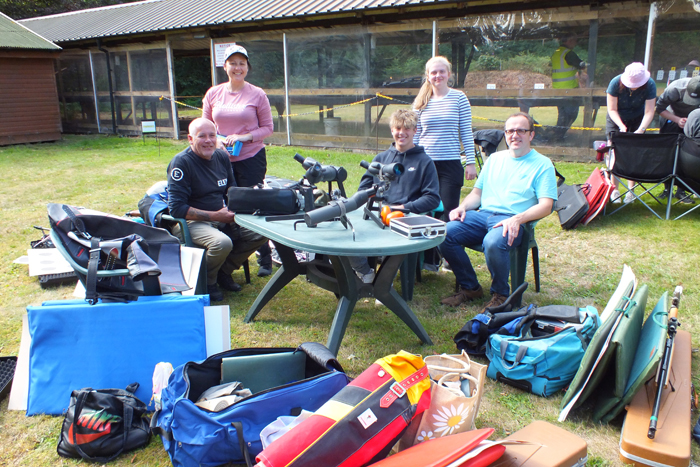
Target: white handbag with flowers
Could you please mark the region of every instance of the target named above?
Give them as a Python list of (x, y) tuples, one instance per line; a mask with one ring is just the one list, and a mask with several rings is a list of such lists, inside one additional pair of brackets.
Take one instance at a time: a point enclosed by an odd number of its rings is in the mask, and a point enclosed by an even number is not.
[(428, 367), (431, 380), (431, 404), (429, 409), (422, 413), (422, 417), (415, 419), (400, 441), (399, 450), (405, 449), (421, 442), (471, 430), (475, 428), (474, 422), (478, 413), (480, 402), (484, 389), (484, 383), (488, 366), (471, 361), (468, 355), (463, 351), (461, 355), (450, 355), (446, 354), (426, 356), (424, 360)]

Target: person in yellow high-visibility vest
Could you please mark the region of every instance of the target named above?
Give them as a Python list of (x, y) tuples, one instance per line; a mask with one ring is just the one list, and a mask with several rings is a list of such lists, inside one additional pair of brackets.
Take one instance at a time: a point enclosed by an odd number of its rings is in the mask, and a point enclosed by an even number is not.
[[(584, 72), (586, 65), (585, 61), (582, 61), (573, 50), (577, 43), (578, 39), (576, 35), (570, 34), (562, 38), (559, 46), (551, 57), (552, 69), (552, 87), (555, 89), (573, 89), (579, 87), (579, 80), (586, 82), (587, 76)], [(570, 99), (564, 100), (557, 106), (558, 110), (557, 128), (552, 132), (552, 136), (556, 139), (562, 139), (565, 135), (568, 129), (577, 118), (579, 110), (579, 103), (575, 100)]]

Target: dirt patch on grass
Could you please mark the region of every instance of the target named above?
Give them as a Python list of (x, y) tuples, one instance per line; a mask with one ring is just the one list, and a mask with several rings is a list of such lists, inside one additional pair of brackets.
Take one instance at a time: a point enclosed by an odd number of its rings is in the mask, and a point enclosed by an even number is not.
[(533, 89), (535, 84), (540, 83), (544, 83), (544, 88), (552, 88), (552, 82), (551, 76), (538, 73), (512, 70), (504, 71), (470, 71), (464, 81), (464, 87), (467, 89), (486, 89), (487, 84), (495, 84), (497, 89), (517, 89), (521, 88), (526, 89)]

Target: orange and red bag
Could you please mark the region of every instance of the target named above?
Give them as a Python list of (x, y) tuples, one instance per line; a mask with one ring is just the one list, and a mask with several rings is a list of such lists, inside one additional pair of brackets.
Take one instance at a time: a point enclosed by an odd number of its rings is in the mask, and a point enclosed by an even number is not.
[(258, 467), (309, 467), (314, 466), (335, 467), (358, 467), (367, 465), (385, 457), (415, 417), (430, 406), (430, 382), (427, 367), (420, 356), (401, 351), (395, 354), (379, 359), (347, 386), (340, 391), (309, 418), (275, 441), (256, 457)]

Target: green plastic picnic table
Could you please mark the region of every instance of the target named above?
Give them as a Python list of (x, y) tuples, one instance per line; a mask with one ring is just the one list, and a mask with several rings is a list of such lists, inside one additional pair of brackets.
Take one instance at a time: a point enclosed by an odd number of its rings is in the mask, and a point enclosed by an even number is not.
[[(303, 221), (293, 220), (267, 221), (266, 216), (236, 215), (236, 223), (268, 238), (274, 242), (283, 264), (260, 293), (243, 321), (251, 322), (267, 303), (271, 299), (298, 275), (305, 275), (309, 281), (326, 290), (334, 292), (338, 297), (338, 303), (328, 339), (327, 346), (336, 356), (357, 300), (366, 297), (374, 297), (378, 299), (407, 325), (425, 344), (432, 345), (430, 337), (404, 299), (391, 285), (406, 255), (419, 252), (439, 245), (445, 237), (415, 239), (411, 240), (393, 232), (388, 228), (382, 229), (371, 219), (364, 220), (362, 208), (346, 214), (354, 230), (350, 226), (346, 227), (339, 221), (322, 222), (315, 227), (308, 227)], [(352, 256), (379, 256), (384, 257), (373, 284), (364, 284), (353, 271), (348, 258)], [(294, 250), (300, 250), (327, 256), (330, 262), (326, 259), (299, 263)]]

